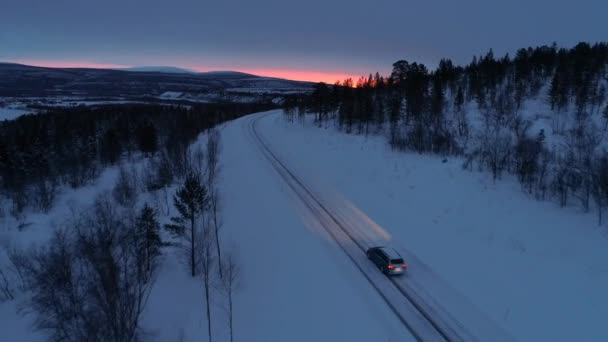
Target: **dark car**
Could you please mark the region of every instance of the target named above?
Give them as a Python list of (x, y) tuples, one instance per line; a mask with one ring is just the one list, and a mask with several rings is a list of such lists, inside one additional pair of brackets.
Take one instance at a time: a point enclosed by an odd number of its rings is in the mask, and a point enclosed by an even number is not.
[(408, 265), (404, 261), (397, 251), (392, 248), (384, 247), (373, 247), (368, 249), (366, 253), (368, 258), (386, 275), (396, 275), (401, 274), (407, 269)]

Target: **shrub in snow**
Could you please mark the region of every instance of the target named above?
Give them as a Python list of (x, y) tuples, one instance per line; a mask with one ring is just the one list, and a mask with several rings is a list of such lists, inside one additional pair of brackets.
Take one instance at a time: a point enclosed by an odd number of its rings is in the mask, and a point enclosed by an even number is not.
[(35, 318), (34, 324), (37, 329), (48, 332), (50, 341), (137, 341), (141, 339), (139, 321), (154, 281), (155, 269), (152, 265), (144, 275), (145, 255), (141, 252), (142, 238), (128, 214), (118, 210), (107, 197), (100, 197), (89, 211), (76, 218), (69, 224), (56, 232), (47, 245), (33, 249), (23, 255), (20, 269), (26, 279), (31, 296), (27, 304)]

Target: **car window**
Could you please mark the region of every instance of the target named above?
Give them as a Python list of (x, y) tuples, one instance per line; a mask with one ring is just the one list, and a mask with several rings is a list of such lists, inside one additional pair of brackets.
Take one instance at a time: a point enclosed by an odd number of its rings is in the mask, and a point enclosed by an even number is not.
[(391, 264), (402, 264), (404, 263), (403, 259), (399, 258), (397, 259), (393, 259), (391, 260)]

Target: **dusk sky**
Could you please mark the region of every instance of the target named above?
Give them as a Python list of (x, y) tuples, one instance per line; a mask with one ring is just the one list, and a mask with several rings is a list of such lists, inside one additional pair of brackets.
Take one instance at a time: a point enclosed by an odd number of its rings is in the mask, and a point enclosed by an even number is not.
[(474, 54), (482, 54), (492, 47), (497, 55), (515, 52), (519, 47), (556, 43), (562, 46), (571, 46), (579, 41), (608, 41), (608, 3), (604, 0), (458, 0), (364, 0), (310, 0), (306, 1), (250, 0), (207, 1), (203, 0), (149, 0), (143, 1), (121, 0), (1, 0), (0, 21), (0, 60), (46, 66), (107, 67), (171, 65), (200, 71), (217, 70), (236, 70), (271, 76), (331, 82), (342, 78), (375, 72), (388, 73), (393, 62), (400, 59), (421, 62), (433, 67), (443, 57), (448, 57), (459, 63), (468, 63)]

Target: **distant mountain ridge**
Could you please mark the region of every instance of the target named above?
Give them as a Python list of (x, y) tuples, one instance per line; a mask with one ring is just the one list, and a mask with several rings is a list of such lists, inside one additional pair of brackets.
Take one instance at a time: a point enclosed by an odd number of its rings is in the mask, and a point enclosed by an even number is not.
[(235, 71), (217, 71), (198, 73), (175, 67), (142, 67), (123, 69), (65, 68), (54, 68), (30, 66), (14, 63), (0, 63), (0, 97), (49, 97), (68, 96), (91, 97), (157, 97), (167, 92), (178, 92), (195, 96), (202, 94), (230, 92), (232, 93), (283, 94), (298, 92), (306, 92), (312, 89), (313, 82), (295, 81), (254, 75)]
[(189, 69), (177, 67), (169, 66), (144, 66), (140, 67), (133, 67), (116, 69), (119, 70), (137, 72), (151, 72), (172, 73), (180, 73), (193, 74), (198, 72)]

